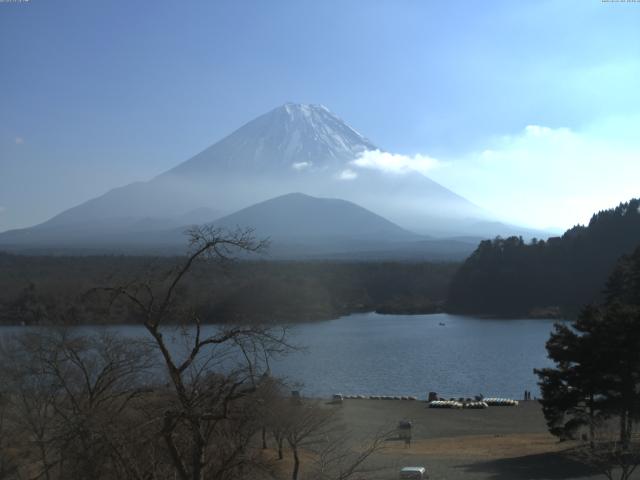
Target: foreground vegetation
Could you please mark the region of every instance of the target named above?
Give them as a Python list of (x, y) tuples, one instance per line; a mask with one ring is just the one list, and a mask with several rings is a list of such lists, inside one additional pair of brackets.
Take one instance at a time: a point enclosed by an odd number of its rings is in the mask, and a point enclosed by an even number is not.
[[(286, 385), (269, 374), (270, 359), (293, 350), (281, 321), (324, 318), (361, 310), (426, 312), (439, 309), (449, 281), (455, 275), (449, 300), (484, 278), (497, 279), (504, 290), (514, 289), (505, 309), (546, 304), (539, 299), (562, 299), (562, 288), (572, 291), (562, 308), (588, 296), (589, 303), (571, 326), (558, 325), (546, 346), (556, 367), (539, 370), (543, 410), (550, 432), (561, 439), (583, 442), (570, 450), (573, 459), (610, 478), (629, 479), (640, 463), (640, 445), (637, 434), (640, 406), (640, 248), (619, 260), (602, 294), (587, 294), (612, 251), (628, 248), (610, 229), (622, 223), (622, 232), (633, 234), (639, 223), (638, 201), (595, 216), (590, 225), (560, 239), (526, 245), (519, 238), (484, 242), (456, 276), (457, 264), (230, 262), (237, 252), (259, 252), (266, 246), (247, 231), (223, 232), (207, 227), (191, 231), (189, 254), (180, 258), (102, 257), (22, 257), (2, 254), (2, 321), (35, 325), (63, 325), (134, 322), (143, 326), (147, 335), (138, 342), (105, 334), (84, 336), (76, 330), (36, 329), (2, 341), (0, 381), (0, 479), (75, 478), (156, 480), (178, 478), (182, 480), (258, 478), (301, 477), (322, 480), (347, 480), (368, 469), (368, 462), (390, 437), (388, 432), (371, 433), (355, 448), (335, 406), (290, 396)], [(559, 277), (551, 277), (550, 286), (530, 293), (524, 286), (543, 281), (528, 270), (539, 259), (556, 259)], [(559, 286), (557, 282), (578, 274), (565, 263), (597, 250), (599, 244), (608, 252), (579, 270), (590, 274), (580, 284)], [(489, 297), (465, 296), (455, 306), (496, 301), (495, 284), (483, 285)], [(179, 329), (179, 346), (168, 340), (167, 328)], [(215, 329), (200, 329), (204, 323), (219, 323)], [(561, 261), (565, 247), (572, 255)], [(600, 297), (598, 306), (589, 302)]]
[[(372, 436), (363, 448), (353, 452), (347, 445), (345, 432), (336, 420), (334, 408), (287, 396), (285, 386), (269, 375), (269, 359), (295, 348), (287, 343), (286, 330), (252, 325), (223, 326), (207, 334), (201, 330), (202, 314), (191, 305), (183, 285), (198, 265), (208, 267), (222, 264), (237, 251), (259, 251), (263, 245), (246, 232), (225, 233), (207, 228), (191, 232), (191, 251), (184, 261), (159, 280), (153, 277), (92, 290), (89, 296), (109, 311), (114, 308), (137, 320), (148, 333), (140, 342), (108, 335), (85, 336), (60, 330), (35, 329), (3, 342), (0, 399), (0, 478), (93, 479), (178, 479), (185, 480), (255, 478), (273, 478), (284, 455), (285, 443), (292, 456), (291, 479), (298, 479), (303, 454), (309, 456), (305, 478), (346, 480), (359, 473), (370, 455), (381, 447), (384, 435)], [(167, 325), (183, 325), (181, 348), (174, 348), (166, 332)], [(265, 454), (269, 442), (278, 453), (274, 459)]]
[(541, 386), (543, 410), (550, 432), (562, 440), (581, 438), (585, 441), (584, 447), (576, 452), (579, 459), (592, 466), (610, 478), (629, 479), (640, 463), (640, 439), (638, 432), (640, 417), (640, 247), (633, 254), (622, 258), (608, 281), (602, 305), (588, 305), (571, 326), (557, 324), (547, 344), (548, 355), (555, 363), (556, 367), (537, 370)]

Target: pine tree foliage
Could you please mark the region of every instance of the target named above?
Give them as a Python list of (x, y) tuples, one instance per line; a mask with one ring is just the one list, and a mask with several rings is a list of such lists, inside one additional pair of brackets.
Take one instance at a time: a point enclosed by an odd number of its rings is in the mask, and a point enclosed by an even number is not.
[(550, 432), (563, 439), (586, 435), (591, 442), (595, 442), (594, 433), (600, 424), (616, 422), (618, 442), (625, 448), (629, 448), (635, 426), (640, 419), (640, 306), (637, 280), (640, 276), (640, 247), (633, 254), (622, 258), (607, 283), (606, 300), (601, 306), (587, 306), (572, 325), (557, 324), (546, 345), (549, 357), (554, 361), (555, 367), (535, 370), (540, 380), (543, 410)]
[[(613, 209), (602, 211), (594, 215), (587, 226), (577, 226), (565, 232), (562, 237), (552, 237), (545, 241), (534, 239), (527, 243), (520, 237), (498, 238), (481, 242), (476, 250), (465, 262), (454, 276), (448, 292), (447, 309), (452, 312), (477, 314), (526, 315), (534, 311), (561, 311), (563, 315), (577, 316), (582, 305), (605, 300), (601, 293), (608, 277), (620, 256), (630, 254), (640, 243), (640, 199), (634, 199)], [(637, 270), (634, 285), (639, 286)], [(636, 287), (636, 302), (639, 295)], [(625, 283), (630, 284), (625, 276)]]

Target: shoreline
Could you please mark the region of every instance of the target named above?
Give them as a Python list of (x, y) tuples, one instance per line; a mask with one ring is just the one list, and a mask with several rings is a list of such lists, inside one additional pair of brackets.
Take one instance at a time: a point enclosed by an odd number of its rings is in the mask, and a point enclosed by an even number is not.
[[(539, 320), (543, 321), (554, 320), (561, 322), (569, 322), (571, 318), (559, 317), (530, 316), (524, 315), (502, 315), (455, 313), (445, 311), (419, 312), (400, 311), (396, 312), (381, 312), (376, 309), (362, 309), (325, 317), (304, 318), (297, 320), (275, 320), (236, 322), (231, 321), (221, 322), (202, 322), (201, 326), (257, 325), (274, 327), (302, 325), (320, 322), (327, 322), (346, 318), (357, 315), (373, 314), (383, 316), (407, 316), (411, 317), (443, 315), (481, 320)], [(32, 327), (57, 328), (115, 327), (122, 326), (143, 326), (142, 323), (134, 322), (100, 323), (79, 323), (75, 324), (55, 323), (42, 323), (38, 324), (30, 323), (23, 324), (22, 323), (0, 323), (0, 327)], [(181, 324), (168, 322), (165, 326), (180, 326)], [(187, 326), (195, 326), (195, 323), (191, 323)]]

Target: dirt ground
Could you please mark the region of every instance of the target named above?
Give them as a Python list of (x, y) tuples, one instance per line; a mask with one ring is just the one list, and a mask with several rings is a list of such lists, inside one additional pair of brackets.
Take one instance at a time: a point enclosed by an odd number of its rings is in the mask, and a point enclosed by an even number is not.
[(362, 477), (368, 479), (397, 479), (399, 469), (404, 466), (426, 466), (430, 479), (509, 480), (578, 479), (582, 480), (604, 478), (567, 457), (566, 452), (573, 445), (566, 443), (560, 443), (547, 432), (540, 405), (536, 401), (522, 402), (516, 407), (492, 407), (482, 410), (469, 410), (430, 409), (425, 402), (410, 401), (367, 400), (346, 400), (340, 407), (345, 422), (356, 438), (363, 438), (376, 432), (392, 428), (402, 419), (412, 421), (412, 441), (408, 448), (402, 441), (389, 441), (387, 447), (371, 460), (377, 471)]

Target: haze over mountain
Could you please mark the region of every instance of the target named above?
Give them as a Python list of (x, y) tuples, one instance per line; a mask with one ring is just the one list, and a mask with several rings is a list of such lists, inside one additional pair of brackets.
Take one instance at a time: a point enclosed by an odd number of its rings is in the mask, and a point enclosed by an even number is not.
[(363, 239), (377, 237), (386, 241), (413, 240), (421, 237), (401, 228), (388, 220), (353, 203), (338, 199), (317, 198), (299, 193), (291, 193), (256, 204), (215, 221), (214, 225), (230, 229), (237, 227), (250, 226), (260, 235), (282, 240), (290, 240), (336, 238)]
[[(306, 258), (321, 257), (325, 258), (396, 259), (426, 259), (430, 260), (461, 259), (469, 255), (480, 239), (476, 237), (439, 240), (419, 235), (406, 230), (378, 215), (351, 202), (339, 199), (313, 197), (299, 193), (291, 193), (258, 203), (215, 221), (212, 225), (231, 231), (250, 225), (254, 230), (256, 237), (270, 239), (268, 256), (272, 258)], [(182, 231), (174, 231), (171, 236), (177, 240)], [(169, 243), (161, 235), (156, 239)]]
[(449, 239), (445, 242), (439, 242), (408, 231), (380, 216), (349, 201), (327, 198), (318, 198), (299, 193), (292, 193), (258, 203), (215, 221), (212, 225), (232, 231), (250, 225), (254, 230), (257, 237), (270, 239), (268, 254), (269, 258), (306, 258), (321, 257), (325, 258), (396, 259), (461, 259), (470, 254), (479, 239)]
[[(461, 260), (470, 254), (481, 239), (477, 237), (435, 239), (410, 232), (380, 216), (351, 202), (339, 199), (318, 198), (299, 193), (293, 193), (280, 196), (248, 207), (212, 222), (195, 221), (166, 230), (167, 221), (139, 220), (130, 219), (128, 223), (111, 224), (107, 222), (51, 226), (6, 232), (0, 235), (4, 249), (20, 252), (77, 254), (116, 253), (147, 254), (178, 254), (184, 251), (187, 230), (195, 224), (207, 223), (213, 227), (232, 231), (250, 226), (257, 238), (270, 240), (266, 258), (277, 259), (311, 259), (316, 258), (350, 260)], [(207, 211), (197, 211), (181, 219), (196, 219)]]
[[(323, 106), (290, 103), (281, 106), (251, 121), (199, 154), (147, 182), (137, 182), (113, 190), (70, 209), (35, 227), (0, 234), (0, 244), (45, 245), (104, 243), (110, 238), (126, 242), (127, 235), (137, 239), (143, 237), (142, 233), (174, 229), (181, 225), (210, 222), (256, 203), (294, 192), (300, 192), (309, 195), (347, 200), (386, 218), (387, 226), (396, 223), (397, 233), (403, 228), (417, 233), (440, 236), (490, 236), (513, 232), (515, 228), (492, 222), (489, 214), (418, 172), (391, 173), (380, 169), (361, 167), (356, 161), (366, 152), (379, 151), (378, 147)], [(285, 214), (278, 218), (280, 235), (296, 236), (296, 222), (287, 222)], [(346, 231), (338, 232), (338, 225), (321, 222), (327, 237), (334, 233), (346, 236)], [(260, 216), (250, 217), (246, 211), (237, 215), (251, 227), (260, 221)], [(388, 229), (384, 234), (394, 237)], [(348, 227), (349, 221), (339, 227)]]

